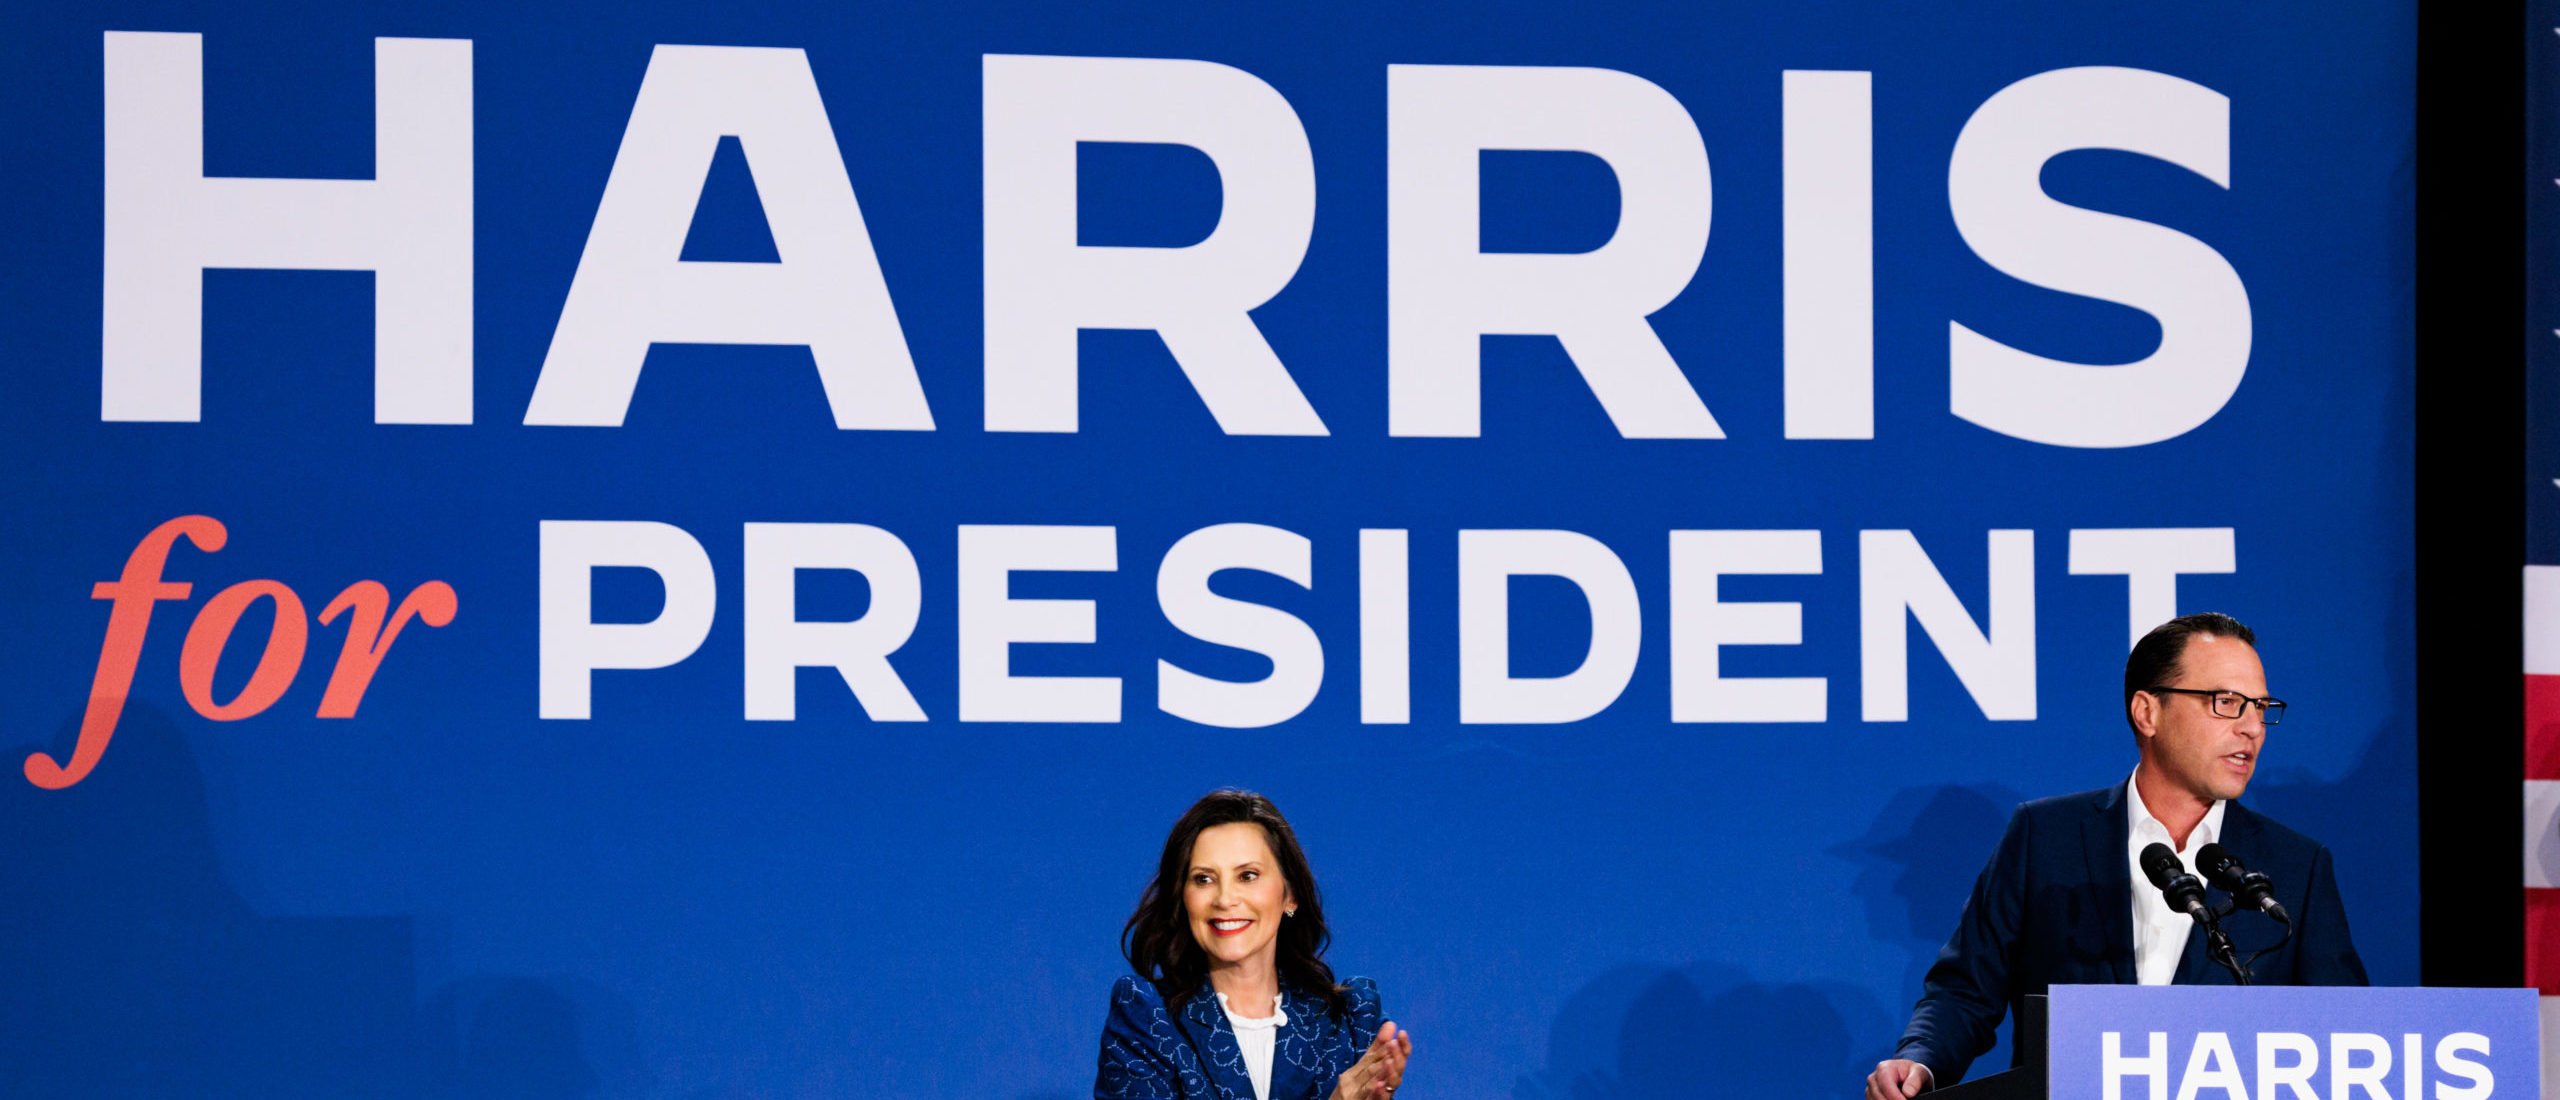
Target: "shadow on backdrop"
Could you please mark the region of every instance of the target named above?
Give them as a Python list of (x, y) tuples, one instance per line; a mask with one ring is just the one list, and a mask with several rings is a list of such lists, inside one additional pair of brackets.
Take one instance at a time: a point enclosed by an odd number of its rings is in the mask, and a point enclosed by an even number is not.
[(445, 983), (427, 998), (421, 1014), (425, 1042), (422, 1075), (428, 1096), (498, 1100), (560, 1100), (658, 1095), (642, 1068), (634, 1011), (626, 1000), (577, 979), (486, 976)]
[(225, 879), (214, 839), (203, 771), (168, 712), (129, 700), (105, 762), (80, 783), (58, 792), (39, 789), (13, 773), (39, 747), (65, 760), (77, 736), (78, 715), (59, 726), (50, 745), (19, 745), (0, 756), (12, 774), (0, 781), (0, 877), (0, 966), (10, 992), (0, 999), (0, 1078), (10, 1095), (108, 1097), (573, 1097), (593, 1094), (599, 1078), (580, 1049), (580, 1013), (604, 997), (573, 998), (523, 978), (448, 985), (426, 1015), (419, 1008), (413, 923), (410, 917), (267, 917), (255, 911)]
[[(2379, 732), (2370, 737), (2355, 764), (2338, 781), (2324, 781), (2302, 767), (2261, 770), (2241, 799), (2248, 806), (2317, 841), (2328, 843), (2338, 837), (2354, 837), (2372, 832), (2369, 820), (2379, 807), (2406, 805), (2412, 781), (2404, 764), (2389, 759), (2383, 751), (2387, 743), (2410, 745), (2409, 738), (2393, 739)], [(2359, 900), (2389, 889), (2415, 889), (2414, 865), (2411, 879), (2401, 883), (2340, 881), (2339, 886), (2354, 931), (2353, 915), (2369, 905)], [(2284, 746), (2279, 741), (2268, 748), (2273, 759), (2283, 760)], [(2359, 946), (2370, 962), (2372, 947), (2359, 938)], [(2253, 853), (2236, 852), (2244, 861)], [(2279, 735), (2292, 726), (2278, 727)]]
[[(2418, 886), (2416, 746), (2421, 729), (2394, 730), (2377, 723), (2364, 730), (2353, 730), (2358, 714), (2323, 714), (2312, 700), (2296, 700), (2307, 704), (2287, 723), (2272, 731), (2266, 751), (2278, 768), (2261, 767), (2242, 799), (2247, 805), (2324, 844), (2336, 844), (2340, 838), (2376, 837), (2371, 819), (2385, 808), (2404, 807), (2407, 862), (2398, 868), (2401, 881), (2358, 881), (2351, 872), (2340, 871), (2338, 887), (2349, 918), (2350, 934), (2357, 932), (2356, 914), (2371, 913), (2390, 892), (2413, 895)], [(2359, 951), (2377, 984), (2418, 983), (2419, 979), (2415, 903), (2409, 903), (2406, 941), (2386, 946), (2374, 936), (2375, 922), (2367, 919), (2357, 940)], [(2337, 781), (2324, 781), (2305, 768), (2280, 766), (2288, 757), (2288, 742), (2334, 735), (2332, 729), (2366, 738), (2355, 762)], [(2413, 679), (2406, 674), (2383, 677), (2389, 698), (2376, 715), (2416, 715)], [(2414, 603), (2397, 601), (2384, 637), (2405, 640), (2415, 636)], [(2401, 592), (2411, 591), (2415, 576), (2403, 572)], [(2244, 861), (2253, 853), (2237, 852)]]
[[(1908, 1009), (1920, 997), (1922, 980), (1955, 928), (1974, 886), (2022, 796), (2003, 785), (1909, 787), (1889, 800), (1860, 838), (1829, 850), (1858, 867), (1851, 890), (1864, 904), (1870, 934), (1879, 942), (1897, 947), (1904, 961), (1890, 1002), (1897, 1007), (1883, 1032), (1868, 1038), (1874, 1053), (1857, 1070), (1859, 1076), (1889, 1054), (1908, 1021)], [(1975, 1077), (2009, 1065), (2010, 1033), (2005, 1025), (1995, 1046), (1978, 1061)]]
[(1828, 850), (1858, 867), (1852, 889), (1864, 907), (1869, 930), (1878, 942), (1899, 946), (1907, 958), (1903, 983), (1916, 998), (1921, 977), (1949, 937), (1978, 876), (1994, 850), (2010, 816), (2023, 797), (2004, 786), (1991, 784), (1971, 786), (1951, 785), (1905, 789), (1888, 801), (1862, 837)]
[[(0, 784), (0, 835), (7, 836), (6, 891), (0, 891), (0, 963), (12, 988), (0, 1026), (0, 1078), (25, 1095), (341, 1097), (403, 1095), (410, 1072), (415, 996), (410, 923), (404, 917), (272, 919), (255, 913), (220, 874), (201, 769), (167, 713), (135, 702), (122, 715), (108, 759), (83, 782), (62, 791), (43, 791), (14, 773), (34, 746), (20, 745), (5, 756), (10, 774)], [(61, 725), (50, 748), (62, 760), (76, 739), (78, 717)]]
[(1701, 1095), (1802, 1096), (1851, 1094), (1891, 1038), (1889, 1014), (1863, 990), (1834, 983), (1762, 983), (1735, 967), (1696, 963), (1687, 967), (1627, 966), (1608, 972), (1567, 999), (1554, 1024), (1545, 1068), (1520, 1079), (1513, 1093), (1516, 1100), (1687, 1100)]

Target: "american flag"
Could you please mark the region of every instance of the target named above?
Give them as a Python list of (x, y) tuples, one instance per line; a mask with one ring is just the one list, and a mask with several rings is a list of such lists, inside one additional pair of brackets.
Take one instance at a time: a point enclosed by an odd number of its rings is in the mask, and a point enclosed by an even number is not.
[(2527, 125), (2530, 154), (2527, 212), (2527, 298), (2535, 323), (2549, 333), (2527, 342), (2526, 561), (2523, 577), (2525, 976), (2541, 993), (2543, 1096), (2560, 1095), (2560, 479), (2560, 366), (2560, 327), (2560, 286), (2560, 266), (2550, 261), (2560, 243), (2560, 81), (2560, 28), (2553, 3), (2543, 2), (2532, 9), (2545, 17), (2528, 52)]
[[(2560, 1084), (2560, 1060), (2553, 1056), (2560, 1043), (2560, 973), (2560, 564), (2528, 564), (2525, 569), (2524, 736), (2526, 959), (2527, 980), (2542, 992), (2544, 1095), (2553, 1095)], [(2550, 485), (2545, 494), (2560, 494), (2560, 485)], [(2548, 511), (2548, 504), (2530, 511)], [(2546, 426), (2536, 423), (2537, 435)]]

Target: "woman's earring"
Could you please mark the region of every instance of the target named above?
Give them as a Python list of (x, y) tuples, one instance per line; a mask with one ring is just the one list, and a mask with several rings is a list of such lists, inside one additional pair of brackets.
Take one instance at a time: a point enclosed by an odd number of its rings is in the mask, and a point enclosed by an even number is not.
[(1294, 907), (1284, 910), (1284, 918), (1294, 916), (1297, 910)]

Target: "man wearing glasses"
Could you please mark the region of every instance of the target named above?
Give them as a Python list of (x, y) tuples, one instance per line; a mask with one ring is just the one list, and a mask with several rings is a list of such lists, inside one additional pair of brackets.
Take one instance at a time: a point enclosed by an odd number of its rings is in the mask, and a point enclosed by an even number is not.
[[(2257, 984), (2363, 985), (2368, 979), (2350, 937), (2326, 847), (2235, 802), (2256, 770), (2269, 728), (2282, 720), (2286, 704), (2269, 696), (2252, 630), (2227, 615), (2208, 613), (2176, 618), (2150, 631), (2127, 657), (2124, 714), (2134, 733), (2139, 762), (2129, 780), (2111, 787), (2027, 803), (2017, 810), (1936, 963), (1893, 1058), (1880, 1063), (1866, 1081), (1868, 1100), (1895, 1100), (1962, 1079), (1972, 1061), (1994, 1045), (1999, 1020), (2025, 997), (2055, 984), (2233, 984), (2234, 978), (2208, 958), (2199, 924), (2168, 905), (2138, 866), (2138, 854), (2151, 843), (2166, 844), (2191, 868), (2201, 847), (2217, 841), (2251, 869), (2267, 874), (2291, 920), (2290, 939), (2274, 920), (2235, 916), (2223, 924)], [(2218, 905), (2228, 900), (2217, 889), (2206, 900)]]

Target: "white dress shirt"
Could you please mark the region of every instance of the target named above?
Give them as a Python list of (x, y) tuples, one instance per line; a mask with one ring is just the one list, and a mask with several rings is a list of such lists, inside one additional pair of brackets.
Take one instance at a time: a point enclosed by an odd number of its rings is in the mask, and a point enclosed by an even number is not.
[(1284, 997), (1275, 998), (1273, 1014), (1265, 1018), (1253, 1018), (1239, 1015), (1224, 992), (1215, 994), (1237, 1040), (1257, 1100), (1269, 1100), (1277, 1029), (1288, 1025)]
[(2188, 844), (2181, 849), (2145, 804), (2134, 780), (2127, 780), (2127, 811), (2130, 823), (2127, 857), (2131, 870), (2135, 966), (2139, 985), (2170, 985), (2195, 922), (2191, 916), (2168, 908), (2163, 891), (2152, 884), (2140, 865), (2140, 852), (2153, 842), (2168, 845), (2191, 868), (2195, 851), (2218, 837), (2226, 804), (2217, 800), (2187, 838)]

